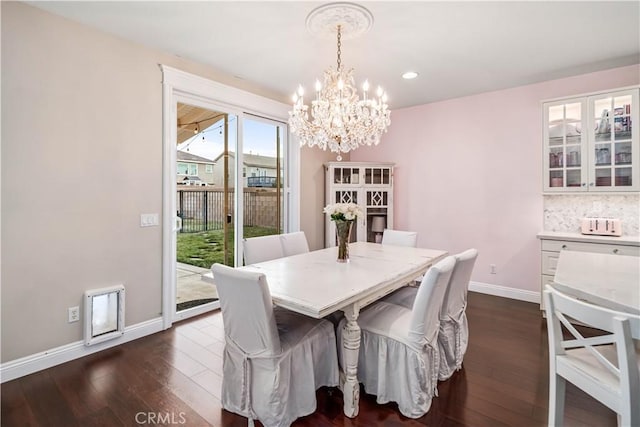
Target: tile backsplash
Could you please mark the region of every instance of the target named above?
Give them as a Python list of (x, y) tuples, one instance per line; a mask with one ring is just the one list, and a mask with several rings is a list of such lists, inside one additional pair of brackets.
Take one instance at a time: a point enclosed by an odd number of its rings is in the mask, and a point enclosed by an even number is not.
[(618, 218), (622, 221), (623, 236), (640, 236), (640, 193), (622, 195), (618, 194), (614, 195), (605, 194), (601, 195), (543, 195), (544, 216), (543, 223), (545, 231), (570, 232), (580, 232), (580, 220), (585, 217), (603, 217)]

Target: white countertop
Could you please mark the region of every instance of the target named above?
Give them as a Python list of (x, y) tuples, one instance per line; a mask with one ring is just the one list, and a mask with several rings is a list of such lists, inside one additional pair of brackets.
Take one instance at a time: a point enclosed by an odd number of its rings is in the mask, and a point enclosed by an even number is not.
[(615, 244), (631, 246), (640, 246), (640, 236), (610, 236), (590, 235), (586, 235), (579, 233), (562, 232), (546, 231), (542, 231), (537, 234), (538, 239), (558, 240), (591, 243), (598, 243)]
[(640, 261), (639, 257), (572, 251), (561, 251), (559, 257), (553, 286), (560, 290), (592, 303), (613, 309), (635, 314), (640, 314)]

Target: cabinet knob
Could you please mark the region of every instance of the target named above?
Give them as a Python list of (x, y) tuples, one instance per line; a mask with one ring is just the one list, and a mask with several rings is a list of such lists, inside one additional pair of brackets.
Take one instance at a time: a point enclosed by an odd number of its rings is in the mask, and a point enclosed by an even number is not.
[(563, 244), (561, 248), (562, 249), (567, 249), (567, 245), (565, 244)]
[(592, 182), (588, 184), (590, 185), (589, 186), (593, 187), (594, 185), (594, 183)]
[(582, 183), (582, 185), (581, 183), (582, 187), (586, 187), (586, 183)]
[(619, 249), (615, 248), (614, 250), (613, 248), (613, 253), (616, 254), (619, 252)]

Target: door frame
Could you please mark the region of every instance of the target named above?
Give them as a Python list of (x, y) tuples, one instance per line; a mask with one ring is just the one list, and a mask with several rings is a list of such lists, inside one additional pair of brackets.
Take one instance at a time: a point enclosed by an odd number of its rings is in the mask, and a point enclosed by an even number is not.
[[(177, 113), (176, 109), (178, 101), (237, 115), (238, 141), (242, 139), (242, 123), (245, 113), (284, 123), (288, 121), (289, 105), (160, 64), (162, 74), (163, 112), (163, 195), (162, 222), (162, 308), (163, 328), (168, 329), (175, 321), (214, 309), (213, 304), (208, 304), (183, 311), (180, 317), (176, 319), (176, 248), (175, 229), (177, 220), (175, 211), (176, 175), (176, 157)], [(288, 131), (289, 151), (288, 149), (290, 181), (286, 192), (288, 199), (286, 230), (295, 231), (299, 229), (299, 214), (300, 210), (299, 197), (300, 180), (299, 169), (300, 149), (295, 149), (291, 134)], [(242, 147), (238, 145), (236, 159), (236, 171), (242, 171)], [(240, 253), (239, 245), (235, 244), (235, 258), (237, 263)], [(236, 239), (242, 235), (236, 222)], [(236, 173), (236, 192), (238, 187), (238, 173)], [(236, 205), (240, 202), (236, 196)]]

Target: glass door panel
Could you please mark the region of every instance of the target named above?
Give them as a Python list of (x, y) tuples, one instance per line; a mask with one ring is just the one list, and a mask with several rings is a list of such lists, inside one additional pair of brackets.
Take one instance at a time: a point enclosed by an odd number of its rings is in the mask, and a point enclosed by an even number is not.
[(611, 135), (610, 110), (611, 112), (613, 98), (608, 97), (596, 100), (595, 99), (594, 106), (595, 142), (611, 141)]
[(567, 170), (566, 172), (567, 178), (567, 182), (566, 186), (569, 187), (580, 187), (581, 185), (581, 172), (578, 168), (573, 170)]
[(583, 131), (582, 126), (584, 109), (582, 100), (572, 102), (549, 105), (546, 110), (547, 117), (546, 140), (547, 159), (548, 165), (547, 169), (548, 176), (545, 184), (548, 189), (560, 189), (570, 187), (585, 187), (583, 177), (584, 172), (583, 157)]
[(612, 182), (611, 175), (611, 168), (596, 168), (595, 173), (595, 187), (610, 187)]
[(613, 132), (615, 141), (631, 141), (632, 135), (632, 126), (631, 113), (632, 99), (631, 95), (625, 95), (625, 96), (614, 97), (614, 103), (613, 107), (614, 115), (614, 121)]
[(230, 216), (229, 206), (233, 206), (233, 194), (225, 193), (224, 177), (232, 177), (224, 168), (224, 154), (225, 146), (235, 146), (235, 130), (229, 139), (229, 121), (236, 122), (235, 117), (213, 109), (182, 103), (177, 103), (176, 179), (175, 210), (180, 224), (176, 233), (176, 313), (186, 311), (195, 307), (217, 301), (217, 293), (214, 285), (201, 280), (201, 275), (209, 270), (213, 263), (222, 263), (233, 265), (233, 256), (229, 262), (229, 253), (233, 254), (233, 249), (229, 248), (230, 236), (227, 220)]
[(615, 165), (630, 165), (632, 162), (632, 146), (631, 142), (625, 142), (621, 143), (615, 143)]
[[(244, 199), (243, 206), (243, 237), (247, 238), (265, 235), (279, 234), (284, 231), (284, 189), (287, 177), (285, 175), (285, 158), (284, 154), (286, 128), (283, 124), (256, 117), (245, 115), (243, 122), (243, 174), (242, 178)], [(336, 180), (342, 180), (350, 178), (350, 176), (336, 176)]]
[(627, 187), (633, 185), (632, 178), (632, 167), (623, 167), (621, 168), (615, 168), (615, 187)]

